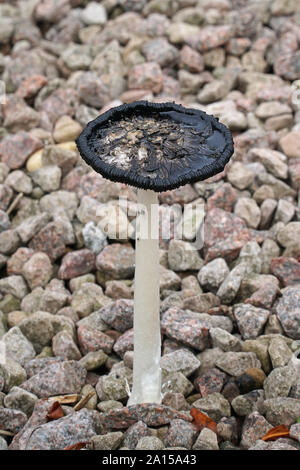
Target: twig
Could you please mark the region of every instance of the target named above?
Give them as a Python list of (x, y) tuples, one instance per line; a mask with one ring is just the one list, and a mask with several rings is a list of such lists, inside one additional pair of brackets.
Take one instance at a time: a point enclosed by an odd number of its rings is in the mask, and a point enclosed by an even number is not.
[(6, 210), (7, 215), (11, 215), (10, 214), (15, 208), (18, 204), (22, 198), (23, 197), (23, 193), (21, 193), (23, 192), (19, 193), (9, 207), (7, 211)]
[(76, 403), (79, 399), (79, 395), (77, 394), (69, 394), (71, 395), (67, 395), (53, 396), (48, 398), (49, 400), (53, 400), (58, 402), (61, 404), (72, 404)]
[(95, 392), (91, 391), (78, 402), (74, 408), (75, 411), (78, 411), (83, 408), (86, 403), (90, 400), (91, 397), (95, 395)]

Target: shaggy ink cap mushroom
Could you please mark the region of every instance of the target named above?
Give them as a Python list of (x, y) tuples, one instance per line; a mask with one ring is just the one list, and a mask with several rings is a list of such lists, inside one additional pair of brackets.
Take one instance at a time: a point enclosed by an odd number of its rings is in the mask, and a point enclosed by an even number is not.
[(187, 108), (173, 102), (163, 103), (152, 103), (145, 101), (138, 101), (112, 108), (89, 123), (76, 140), (77, 146), (82, 157), (93, 169), (104, 177), (113, 181), (124, 183), (138, 188), (160, 192), (176, 188), (183, 185), (206, 179), (222, 171), (233, 153), (233, 142), (230, 130), (214, 117), (200, 110)]

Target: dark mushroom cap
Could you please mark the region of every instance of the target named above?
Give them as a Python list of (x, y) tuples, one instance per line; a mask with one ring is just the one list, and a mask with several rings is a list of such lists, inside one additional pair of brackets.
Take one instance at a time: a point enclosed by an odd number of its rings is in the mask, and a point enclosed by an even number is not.
[(145, 101), (138, 101), (112, 108), (89, 123), (76, 140), (77, 146), (82, 157), (94, 170), (108, 179), (145, 189), (149, 189), (160, 192), (176, 188), (182, 185), (206, 179), (222, 171), (233, 153), (233, 141), (230, 131), (215, 118), (200, 110), (186, 108), (173, 102), (163, 103), (152, 103)]

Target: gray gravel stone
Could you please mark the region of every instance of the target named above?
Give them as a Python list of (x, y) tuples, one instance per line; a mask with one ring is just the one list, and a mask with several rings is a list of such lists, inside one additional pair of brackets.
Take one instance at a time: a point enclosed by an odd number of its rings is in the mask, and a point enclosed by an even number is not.
[(22, 384), (21, 387), (41, 398), (64, 394), (79, 393), (84, 384), (86, 376), (86, 371), (77, 361), (64, 361), (51, 364), (46, 368), (44, 368), (35, 375), (34, 375)]
[(223, 395), (217, 392), (210, 394), (203, 398), (196, 400), (193, 404), (194, 407), (205, 413), (215, 421), (219, 421), (223, 417), (230, 417), (231, 414), (229, 402), (225, 399)]
[(241, 332), (243, 339), (253, 339), (261, 334), (270, 314), (268, 310), (260, 308), (257, 308), (249, 304), (243, 304), (241, 305), (236, 305), (234, 308), (234, 315), (238, 325), (239, 331)]
[(35, 357), (36, 353), (32, 345), (28, 340), (23, 334), (19, 327), (15, 326), (8, 331), (3, 337), (2, 340), (5, 344), (6, 348), (6, 354), (11, 358), (22, 366), (29, 360)]
[(60, 450), (77, 443), (78, 442), (87, 441), (100, 432), (100, 422), (97, 411), (91, 410), (83, 409), (75, 413), (72, 413), (62, 418), (41, 425), (33, 431), (27, 443), (27, 450)]
[(185, 349), (179, 349), (179, 350), (163, 355), (160, 361), (160, 365), (162, 369), (168, 373), (178, 372), (182, 372), (188, 378), (192, 373), (196, 371), (200, 365), (200, 361), (189, 351)]
[(14, 409), (19, 410), (26, 414), (28, 418), (30, 417), (33, 411), (35, 404), (38, 399), (38, 397), (30, 392), (26, 391), (19, 387), (16, 386), (11, 388), (9, 392), (4, 399), (4, 403), (5, 407)]
[(227, 352), (222, 355), (215, 361), (215, 365), (228, 374), (232, 376), (237, 377), (243, 374), (247, 369), (255, 367), (260, 368), (261, 366), (260, 362), (255, 354), (251, 352)]

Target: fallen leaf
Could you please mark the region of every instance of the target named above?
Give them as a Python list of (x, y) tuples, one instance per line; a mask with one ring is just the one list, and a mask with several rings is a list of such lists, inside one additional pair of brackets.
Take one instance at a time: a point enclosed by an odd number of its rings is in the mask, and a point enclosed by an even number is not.
[(282, 437), (289, 437), (289, 430), (287, 426), (285, 425), (280, 425), (278, 426), (277, 426), (268, 431), (261, 439), (264, 441), (274, 441)]
[(85, 447), (86, 447), (87, 443), (88, 442), (80, 442), (76, 443), (65, 448), (63, 449), (66, 450), (80, 450)]
[(58, 401), (55, 401), (47, 414), (47, 419), (51, 420), (55, 420), (60, 418), (64, 416), (64, 413), (60, 404)]
[(217, 425), (215, 421), (214, 421), (206, 415), (196, 408), (191, 408), (190, 413), (193, 418), (192, 424), (196, 425), (197, 430), (201, 431), (204, 428), (208, 428), (217, 433)]

